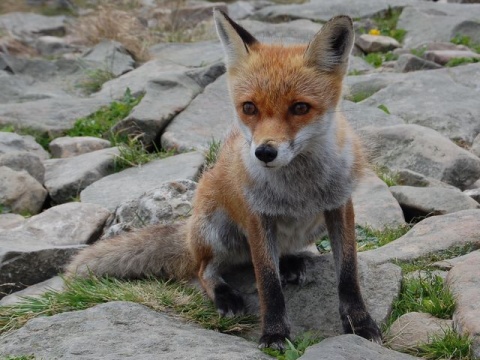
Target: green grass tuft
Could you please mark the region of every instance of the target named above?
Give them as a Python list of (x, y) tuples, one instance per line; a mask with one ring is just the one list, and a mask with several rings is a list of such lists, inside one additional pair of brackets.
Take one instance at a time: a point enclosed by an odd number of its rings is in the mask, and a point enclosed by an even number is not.
[(49, 316), (60, 313), (86, 309), (95, 305), (112, 301), (129, 301), (139, 303), (158, 311), (173, 312), (186, 319), (197, 323), (205, 328), (227, 333), (241, 333), (253, 328), (257, 321), (256, 316), (240, 316), (229, 318), (219, 316), (212, 302), (205, 297), (202, 292), (184, 283), (163, 281), (156, 279), (152, 279), (132, 281), (124, 281), (108, 278), (97, 278), (93, 276), (86, 279), (74, 279), (66, 282), (65, 290), (61, 292), (50, 291), (37, 298), (25, 298), (23, 302), (12, 306), (0, 307), (0, 335), (21, 327), (30, 319), (41, 316)]
[(127, 139), (126, 142), (121, 143), (117, 143), (120, 155), (115, 158), (114, 168), (115, 172), (117, 172), (129, 167), (133, 167), (142, 165), (149, 162), (153, 160), (162, 159), (174, 155), (174, 150), (160, 150), (156, 148), (154, 152), (150, 152), (141, 141), (136, 138), (132, 139)]
[(394, 8), (390, 7), (381, 15), (373, 18), (373, 20), (377, 26), (378, 30), (379, 30), (381, 35), (388, 36), (396, 39), (400, 43), (402, 43), (404, 39), (406, 34), (406, 30), (402, 29), (397, 29), (398, 20), (403, 10), (402, 8)]
[(374, 53), (370, 53), (364, 56), (364, 60), (376, 68), (380, 67), (384, 62), (398, 59), (398, 55), (395, 54), (390, 51), (391, 52), (383, 53), (378, 52)]
[(480, 44), (478, 43), (474, 43), (469, 36), (457, 34), (456, 36), (451, 39), (451, 43), (458, 45), (462, 45), (466, 46), (474, 51), (478, 53), (480, 53)]
[(390, 112), (387, 106), (383, 104), (381, 104), (376, 107), (378, 108), (386, 113), (386, 114), (390, 114)]
[(424, 359), (435, 360), (445, 359), (456, 360), (473, 360), (472, 347), (472, 339), (466, 335), (461, 335), (450, 329), (445, 330), (443, 335), (434, 336), (427, 344), (420, 345), (417, 351), (412, 355), (419, 356)]
[(207, 169), (213, 167), (213, 166), (216, 162), (222, 145), (222, 143), (219, 139), (218, 141), (213, 138), (212, 139), (208, 144), (209, 146), (207, 152), (206, 150), (205, 159), (205, 166)]
[(309, 333), (305, 333), (297, 337), (292, 342), (287, 339), (287, 347), (285, 352), (268, 348), (263, 349), (263, 352), (269, 355), (274, 357), (278, 360), (295, 360), (304, 354), (306, 348), (319, 342), (323, 339), (319, 336)]
[(389, 187), (398, 185), (399, 176), (396, 172), (392, 171), (386, 167), (380, 166), (375, 166), (373, 169), (379, 178), (386, 183), (387, 186)]
[(399, 238), (407, 233), (411, 229), (411, 225), (401, 225), (396, 227), (387, 227), (382, 230), (376, 230), (369, 227), (364, 227), (356, 226), (357, 250), (362, 251), (372, 250), (385, 245)]
[(87, 70), (85, 74), (85, 78), (78, 83), (77, 87), (81, 89), (85, 94), (91, 94), (97, 92), (101, 89), (103, 84), (115, 78), (115, 75), (111, 71), (104, 69), (96, 69), (92, 70)]
[(476, 63), (480, 62), (480, 60), (479, 58), (469, 57), (463, 57), (461, 58), (453, 58), (448, 61), (445, 65), (447, 67), (453, 67), (463, 65), (465, 64)]
[(361, 91), (356, 93), (347, 95), (345, 98), (350, 101), (357, 103), (362, 101), (373, 95), (376, 91)]

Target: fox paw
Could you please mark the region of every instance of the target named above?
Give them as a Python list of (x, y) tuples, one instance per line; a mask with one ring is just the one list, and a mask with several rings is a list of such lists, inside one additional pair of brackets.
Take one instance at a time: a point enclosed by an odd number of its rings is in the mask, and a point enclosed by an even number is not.
[(222, 284), (215, 287), (214, 294), (214, 300), (215, 306), (218, 312), (221, 316), (230, 317), (244, 314), (246, 309), (244, 301), (242, 296), (236, 291), (226, 284)]
[[(379, 344), (382, 344), (382, 335), (380, 330), (378, 326), (368, 313), (358, 316), (352, 317), (346, 316), (342, 321), (345, 334), (346, 333), (355, 334)], [(353, 319), (357, 319), (354, 322)]]
[(282, 285), (284, 286), (288, 283), (299, 285), (303, 285), (306, 280), (306, 257), (301, 255), (285, 255), (280, 258), (280, 273)]
[(288, 336), (280, 334), (264, 334), (260, 339), (259, 344), (259, 348), (261, 349), (265, 348), (269, 348), (281, 351), (281, 352), (285, 351), (285, 341), (288, 337)]

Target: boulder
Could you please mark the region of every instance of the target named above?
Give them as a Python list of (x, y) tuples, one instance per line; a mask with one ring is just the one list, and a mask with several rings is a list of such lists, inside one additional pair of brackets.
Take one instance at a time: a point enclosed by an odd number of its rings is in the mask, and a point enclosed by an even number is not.
[(16, 228), (24, 224), (25, 219), (23, 216), (16, 214), (10, 213), (6, 213), (4, 214), (0, 213), (0, 231), (2, 231)]
[(377, 35), (362, 34), (355, 38), (355, 43), (360, 49), (366, 53), (382, 52), (382, 53), (390, 51), (400, 47), (401, 46), (398, 41), (393, 38), (387, 36)]
[(32, 153), (38, 156), (41, 160), (47, 159), (50, 157), (49, 153), (41, 147), (41, 145), (36, 142), (32, 136), (22, 136), (15, 133), (7, 132), (0, 132), (0, 154), (6, 154), (12, 152), (25, 152)]
[(135, 61), (132, 56), (121, 43), (110, 40), (103, 40), (88, 51), (83, 55), (82, 59), (87, 62), (92, 64), (95, 67), (110, 72), (115, 76), (119, 76), (132, 70), (135, 68)]
[(469, 152), (461, 148), (434, 130), (422, 126), (409, 124), (378, 128), (371, 127), (362, 129), (361, 133), (365, 143), (371, 154), (375, 163), (393, 170), (402, 169), (408, 169), (447, 183), (463, 189), (475, 182), (480, 176), (480, 159)]
[(469, 58), (474, 58), (480, 60), (480, 54), (475, 53), (471, 51), (463, 50), (436, 50), (432, 51), (426, 51), (424, 55), (425, 59), (438, 64), (442, 65), (446, 65), (450, 61), (454, 59)]
[(5, 166), (17, 171), (25, 171), (29, 174), (41, 184), (43, 184), (44, 180), (45, 170), (44, 166), (40, 158), (36, 154), (29, 152), (17, 151), (13, 151), (5, 154), (0, 154), (0, 166)]
[(378, 108), (364, 105), (346, 100), (342, 102), (341, 108), (344, 115), (354, 130), (359, 130), (365, 127), (371, 126), (376, 127), (380, 127), (404, 124), (406, 122), (401, 118), (395, 115), (388, 114), (384, 111)]
[(111, 145), (110, 141), (95, 137), (86, 136), (74, 137), (66, 136), (56, 138), (49, 143), (49, 149), (51, 154), (53, 158), (66, 158), (84, 154), (99, 150), (105, 149), (110, 147)]
[(154, 45), (149, 49), (149, 52), (153, 58), (167, 62), (169, 62), (187, 67), (200, 67), (214, 64), (224, 60), (224, 55), (222, 47), (219, 41), (215, 40), (216, 41), (205, 41), (190, 43), (162, 43)]
[(464, 191), (463, 193), (468, 196), (470, 197), (478, 203), (480, 203), (480, 189), (476, 188), (478, 189), (469, 189)]
[(65, 35), (65, 30), (66, 16), (46, 16), (34, 13), (12, 12), (0, 16), (0, 27), (26, 40), (43, 35), (49, 35), (60, 36)]
[(453, 186), (433, 178), (426, 176), (414, 171), (407, 169), (402, 169), (395, 171), (396, 181), (398, 185), (418, 187), (431, 187), (444, 188), (459, 191), (459, 189)]
[(403, 54), (399, 56), (395, 66), (396, 71), (403, 72), (407, 72), (423, 70), (427, 70), (438, 69), (442, 66), (434, 62), (426, 60), (412, 54)]
[(181, 179), (196, 180), (199, 175), (204, 162), (204, 155), (198, 152), (191, 152), (153, 161), (140, 167), (130, 168), (118, 173), (107, 176), (87, 187), (81, 192), (80, 197), (82, 202), (93, 203), (101, 205), (113, 211), (117, 206), (126, 201), (138, 198), (145, 192), (153, 189), (159, 186), (163, 182)]

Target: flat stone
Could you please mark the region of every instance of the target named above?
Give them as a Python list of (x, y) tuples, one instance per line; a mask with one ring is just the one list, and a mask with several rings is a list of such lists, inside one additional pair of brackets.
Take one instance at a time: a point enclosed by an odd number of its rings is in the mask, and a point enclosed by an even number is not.
[(426, 51), (424, 55), (425, 59), (430, 60), (428, 61), (434, 62), (441, 65), (446, 65), (450, 60), (464, 58), (471, 58), (480, 59), (480, 54), (475, 53), (471, 51), (451, 50), (436, 50), (434, 51)]
[(127, 169), (121, 172), (105, 177), (89, 186), (81, 192), (80, 197), (82, 202), (93, 203), (101, 205), (113, 211), (117, 206), (126, 201), (138, 198), (145, 192), (157, 187), (163, 182), (181, 179), (196, 180), (199, 175), (204, 162), (204, 155), (198, 152), (192, 152), (173, 156), (160, 160), (156, 160), (141, 166)]
[(395, 170), (396, 179), (398, 185), (420, 187), (430, 187), (445, 188), (453, 190), (459, 191), (459, 189), (453, 186), (438, 180), (408, 169), (401, 169), (396, 171)]
[(224, 55), (222, 47), (219, 41), (215, 40), (216, 41), (206, 41), (190, 43), (163, 43), (154, 45), (149, 49), (149, 53), (156, 59), (167, 61), (187, 67), (200, 67), (216, 63), (224, 60)]
[(476, 358), (480, 357), (480, 302), (477, 300), (480, 299), (480, 273), (479, 269), (480, 259), (480, 251), (476, 251), (470, 256), (462, 262), (455, 265), (449, 272), (446, 281), (448, 285), (455, 297), (456, 301), (456, 306), (453, 317), (455, 329), (460, 333), (472, 337), (473, 342), (472, 347), (473, 357)]
[(351, 73), (355, 73), (355, 75), (366, 73), (374, 70), (375, 68), (367, 62), (362, 58), (358, 56), (350, 56), (349, 59), (348, 73), (351, 74)]
[(161, 138), (161, 142), (162, 148), (169, 149), (174, 149), (179, 152), (189, 151), (193, 149), (200, 150), (204, 150), (208, 148), (208, 144), (213, 140), (223, 140), (225, 134), (233, 123), (234, 110), (229, 94), (226, 81), (226, 75), (223, 75), (214, 82), (205, 88), (204, 92), (195, 98), (186, 110), (177, 115), (166, 129)]
[(456, 257), (451, 259), (447, 259), (436, 262), (432, 264), (432, 266), (445, 270), (451, 270), (453, 267), (466, 261), (473, 257), (474, 259), (478, 258), (480, 250), (477, 250), (461, 256)]
[(17, 171), (5, 166), (0, 166), (0, 203), (7, 209), (13, 212), (18, 213), (36, 214), (41, 211), (42, 208), (48, 193), (38, 181), (24, 171)]
[(103, 40), (83, 55), (82, 60), (92, 63), (96, 63), (96, 67), (111, 73), (115, 76), (119, 76), (134, 69), (135, 67), (135, 61), (131, 55), (121, 43), (110, 40)]
[(16, 214), (11, 213), (7, 213), (5, 214), (0, 214), (0, 231), (8, 230), (16, 228), (20, 226), (25, 222), (25, 218), (23, 216)]
[(434, 62), (426, 60), (412, 54), (401, 54), (398, 59), (395, 66), (395, 69), (400, 72), (407, 72), (423, 70), (427, 70), (438, 69), (442, 66)]
[(94, 137), (86, 136), (74, 137), (66, 136), (56, 138), (49, 143), (49, 149), (51, 154), (53, 158), (66, 158), (88, 153), (99, 150), (105, 149), (111, 147), (111, 143), (107, 140)]
[[(126, 359), (130, 358), (143, 359), (203, 359), (222, 360), (226, 358), (236, 360), (271, 359), (257, 348), (257, 344), (238, 337), (200, 328), (196, 325), (188, 323), (170, 315), (156, 312), (142, 305), (125, 302), (110, 302), (84, 310), (59, 314), (48, 317), (38, 317), (30, 321), (20, 329), (9, 334), (0, 340), (0, 355), (33, 355), (37, 358), (88, 359)], [(92, 344), (103, 344), (100, 346), (92, 346)]]
[(405, 354), (388, 349), (356, 335), (343, 335), (326, 339), (319, 343), (310, 347), (305, 351), (304, 355), (299, 358), (299, 360), (342, 360), (365, 359), (399, 360), (409, 360), (418, 359), (418, 358)]
[(382, 52), (387, 52), (395, 49), (401, 46), (398, 41), (393, 38), (387, 36), (377, 35), (362, 34), (355, 38), (355, 44), (362, 49), (365, 53)]
[(38, 156), (41, 160), (47, 159), (50, 157), (49, 153), (41, 147), (41, 145), (35, 142), (34, 138), (30, 136), (22, 136), (14, 133), (6, 132), (0, 132), (0, 154), (5, 154), (13, 152), (25, 152), (32, 153)]
[(68, 158), (60, 159), (50, 159), (44, 161), (45, 171), (45, 185), (53, 202), (57, 204), (68, 202), (77, 197), (83, 189), (102, 178), (114, 172), (115, 158), (120, 155), (119, 149), (115, 147), (96, 151)]
[(469, 209), (480, 209), (480, 204), (463, 193), (457, 190), (442, 188), (430, 187), (396, 186), (389, 187), (389, 189), (402, 208), (405, 214), (410, 213), (413, 217), (424, 216), (441, 215)]
[(353, 193), (353, 200), (356, 224), (365, 227), (369, 227), (378, 230), (383, 230), (386, 228), (395, 228), (406, 224), (402, 210), (400, 206), (390, 192), (386, 184), (375, 175), (372, 171), (368, 171), (366, 175), (361, 179), (360, 183)]
[(179, 26), (187, 24), (192, 25), (198, 24), (202, 22), (207, 20), (211, 20), (212, 16), (213, 10), (216, 9), (226, 12), (228, 8), (224, 2), (217, 2), (213, 3), (205, 2), (203, 3), (184, 4), (182, 7), (179, 6), (172, 9), (171, 16)]
[(419, 345), (430, 343), (432, 337), (441, 336), (449, 329), (453, 328), (453, 320), (440, 319), (426, 313), (411, 312), (403, 315), (396, 320), (390, 327), (387, 334), (385, 336), (388, 346), (394, 350), (401, 351), (416, 349)]
[(381, 127), (405, 124), (405, 121), (401, 118), (395, 115), (388, 114), (384, 111), (376, 107), (368, 106), (346, 100), (342, 101), (341, 109), (344, 115), (354, 130), (359, 130), (367, 126)]
[(5, 166), (17, 171), (25, 171), (29, 174), (41, 184), (44, 182), (45, 169), (41, 160), (36, 154), (29, 152), (18, 151), (20, 152), (9, 152), (5, 154), (0, 154), (0, 166)]
[(394, 260), (407, 261), (413, 260), (442, 250), (446, 250), (452, 247), (470, 244), (477, 247), (480, 247), (480, 239), (478, 236), (478, 231), (480, 224), (480, 210), (465, 210), (444, 215), (430, 217), (418, 223), (406, 234), (398, 239), (386, 245), (376, 249), (359, 253), (359, 258), (377, 263), (383, 263)]
[(26, 37), (27, 39), (33, 36), (48, 35), (65, 35), (65, 28), (66, 16), (45, 16), (32, 13), (12, 12), (0, 16), (0, 27), (5, 29), (20, 37)]
[(0, 306), (9, 306), (18, 304), (22, 303), (24, 297), (38, 297), (44, 294), (49, 291), (62, 291), (64, 287), (64, 280), (59, 276), (54, 276), (53, 278), (49, 279), (28, 287), (24, 289), (11, 294), (4, 297), (0, 300)]
[(293, 21), (284, 22), (275, 24), (268, 23), (263, 21), (247, 20), (240, 21), (240, 24), (256, 37), (260, 41), (270, 43), (274, 42), (277, 43), (279, 42), (284, 44), (297, 43), (306, 43), (310, 41), (317, 32), (321, 29), (321, 25), (315, 22), (303, 19), (295, 20), (297, 19), (292, 19)]
[(476, 181), (480, 176), (480, 159), (469, 152), (461, 148), (434, 130), (423, 126), (407, 124), (378, 128), (371, 127), (362, 129), (361, 134), (374, 162), (391, 170), (408, 169), (450, 184), (463, 189)]

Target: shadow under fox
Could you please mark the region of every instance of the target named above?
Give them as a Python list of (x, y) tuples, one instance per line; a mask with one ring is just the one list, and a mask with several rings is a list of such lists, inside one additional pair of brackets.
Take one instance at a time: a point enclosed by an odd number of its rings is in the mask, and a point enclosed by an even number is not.
[(381, 337), (379, 329), (367, 311), (358, 285), (354, 217), (351, 194), (362, 173), (364, 162), (361, 146), (339, 109), (342, 87), (354, 36), (351, 19), (345, 16), (335, 17), (325, 24), (308, 45), (263, 44), (222, 12), (216, 10), (214, 14), (217, 31), (225, 51), (229, 89), (234, 107), (234, 126), (225, 140), (215, 166), (203, 174), (196, 192), (193, 214), (185, 224), (154, 226), (99, 242), (78, 254), (67, 268), (67, 274), (84, 276), (90, 273), (126, 278), (153, 275), (171, 279), (187, 279), (198, 277), (206, 293), (214, 302), (220, 314), (228, 316), (245, 312), (245, 302), (239, 293), (224, 281), (221, 274), (233, 265), (252, 261), (259, 294), (262, 329), (260, 345), (282, 349), (290, 331), (282, 288), (282, 280), (299, 284), (304, 281), (306, 264), (301, 252), (327, 230), (330, 238), (336, 267), (341, 319), (345, 333), (354, 333), (380, 343)]

